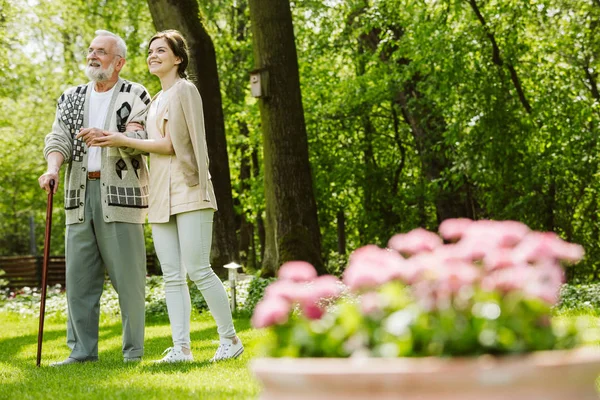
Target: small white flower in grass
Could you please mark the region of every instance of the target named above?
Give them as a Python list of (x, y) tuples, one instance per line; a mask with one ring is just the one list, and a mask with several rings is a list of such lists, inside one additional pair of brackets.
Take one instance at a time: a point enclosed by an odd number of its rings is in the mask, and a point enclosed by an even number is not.
[(478, 339), (481, 344), (485, 346), (492, 346), (495, 344), (496, 340), (496, 332), (493, 332), (495, 331), (488, 329), (486, 329), (481, 331), (479, 335)]
[(588, 325), (585, 330), (580, 331), (581, 339), (584, 344), (591, 345), (597, 345), (597, 344), (600, 340), (600, 332), (597, 327), (591, 327)]
[(474, 304), (472, 311), (474, 315), (490, 320), (494, 320), (498, 318), (501, 314), (501, 310), (499, 305), (493, 302), (486, 302), (482, 303), (478, 303)]
[(344, 350), (352, 355), (352, 357), (363, 357), (361, 356), (367, 357), (369, 356), (369, 352), (366, 346), (368, 342), (368, 336), (363, 333), (358, 333), (353, 335), (343, 344)]
[(310, 325), (312, 330), (316, 333), (324, 333), (331, 329), (334, 325), (336, 321), (334, 314), (328, 314), (326, 313), (321, 319), (311, 320)]
[(378, 347), (377, 352), (379, 356), (384, 357), (390, 358), (397, 357), (399, 353), (399, 349), (397, 344), (393, 343), (385, 343)]
[(393, 313), (386, 319), (383, 326), (386, 331), (395, 336), (400, 336), (405, 334), (409, 332), (409, 328), (415, 319), (417, 315), (416, 311), (409, 308), (406, 308)]

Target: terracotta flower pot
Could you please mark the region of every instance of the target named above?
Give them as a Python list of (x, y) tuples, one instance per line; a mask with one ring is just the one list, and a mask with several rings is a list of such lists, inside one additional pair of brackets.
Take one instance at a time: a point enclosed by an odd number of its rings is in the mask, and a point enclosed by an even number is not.
[(585, 400), (598, 399), (595, 381), (600, 372), (600, 348), (581, 348), (569, 351), (547, 351), (518, 356), (459, 358), (400, 358), (394, 359), (372, 358), (258, 358), (252, 364), (252, 370), (263, 386), (262, 400), (306, 399), (317, 400), (353, 399), (452, 400)]

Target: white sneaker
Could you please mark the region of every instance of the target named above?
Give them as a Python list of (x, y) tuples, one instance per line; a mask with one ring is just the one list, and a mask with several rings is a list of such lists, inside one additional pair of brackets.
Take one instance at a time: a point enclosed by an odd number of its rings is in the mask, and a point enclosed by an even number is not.
[(167, 348), (162, 354), (168, 353), (162, 359), (153, 361), (153, 363), (172, 363), (193, 361), (194, 359), (191, 350), (189, 354), (184, 354), (182, 350), (182, 346), (172, 346), (174, 347)]
[(240, 356), (243, 352), (244, 348), (240, 339), (237, 336), (232, 339), (220, 338), (220, 344), (214, 356), (210, 361), (213, 362), (229, 359), (236, 358)]

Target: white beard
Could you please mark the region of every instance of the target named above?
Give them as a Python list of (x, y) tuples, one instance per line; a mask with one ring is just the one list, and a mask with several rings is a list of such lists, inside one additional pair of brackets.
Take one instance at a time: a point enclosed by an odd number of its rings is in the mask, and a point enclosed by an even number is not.
[(102, 82), (107, 80), (112, 76), (114, 72), (115, 66), (117, 60), (116, 59), (105, 69), (92, 66), (91, 64), (98, 62), (94, 61), (90, 61), (86, 67), (85, 72), (86, 76), (92, 81), (97, 82)]

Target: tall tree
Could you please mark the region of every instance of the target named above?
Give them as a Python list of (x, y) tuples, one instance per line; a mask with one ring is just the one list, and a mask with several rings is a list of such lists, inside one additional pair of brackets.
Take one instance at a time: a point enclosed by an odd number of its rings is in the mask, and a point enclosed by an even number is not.
[(324, 272), (321, 254), (321, 242), (308, 151), (308, 143), (301, 96), (296, 48), (290, 5), (288, 0), (249, 0), (256, 70), (261, 71), (262, 79), (268, 81), (268, 92), (259, 99), (263, 134), (264, 170), (264, 179), (266, 203), (266, 245), (262, 272), (272, 275), (283, 262), (291, 260), (304, 260), (312, 263), (320, 272)]
[[(218, 268), (229, 262), (239, 259), (235, 223), (227, 149), (222, 103), (214, 45), (201, 19), (197, 0), (183, 0), (176, 2), (165, 0), (147, 0), (156, 30), (177, 29), (187, 38), (191, 58), (189, 66), (203, 100), (203, 105), (207, 137), (207, 143), (210, 161), (210, 169), (217, 199), (219, 210), (215, 215), (215, 220), (211, 258), (211, 263)], [(220, 275), (224, 274), (221, 269)]]

